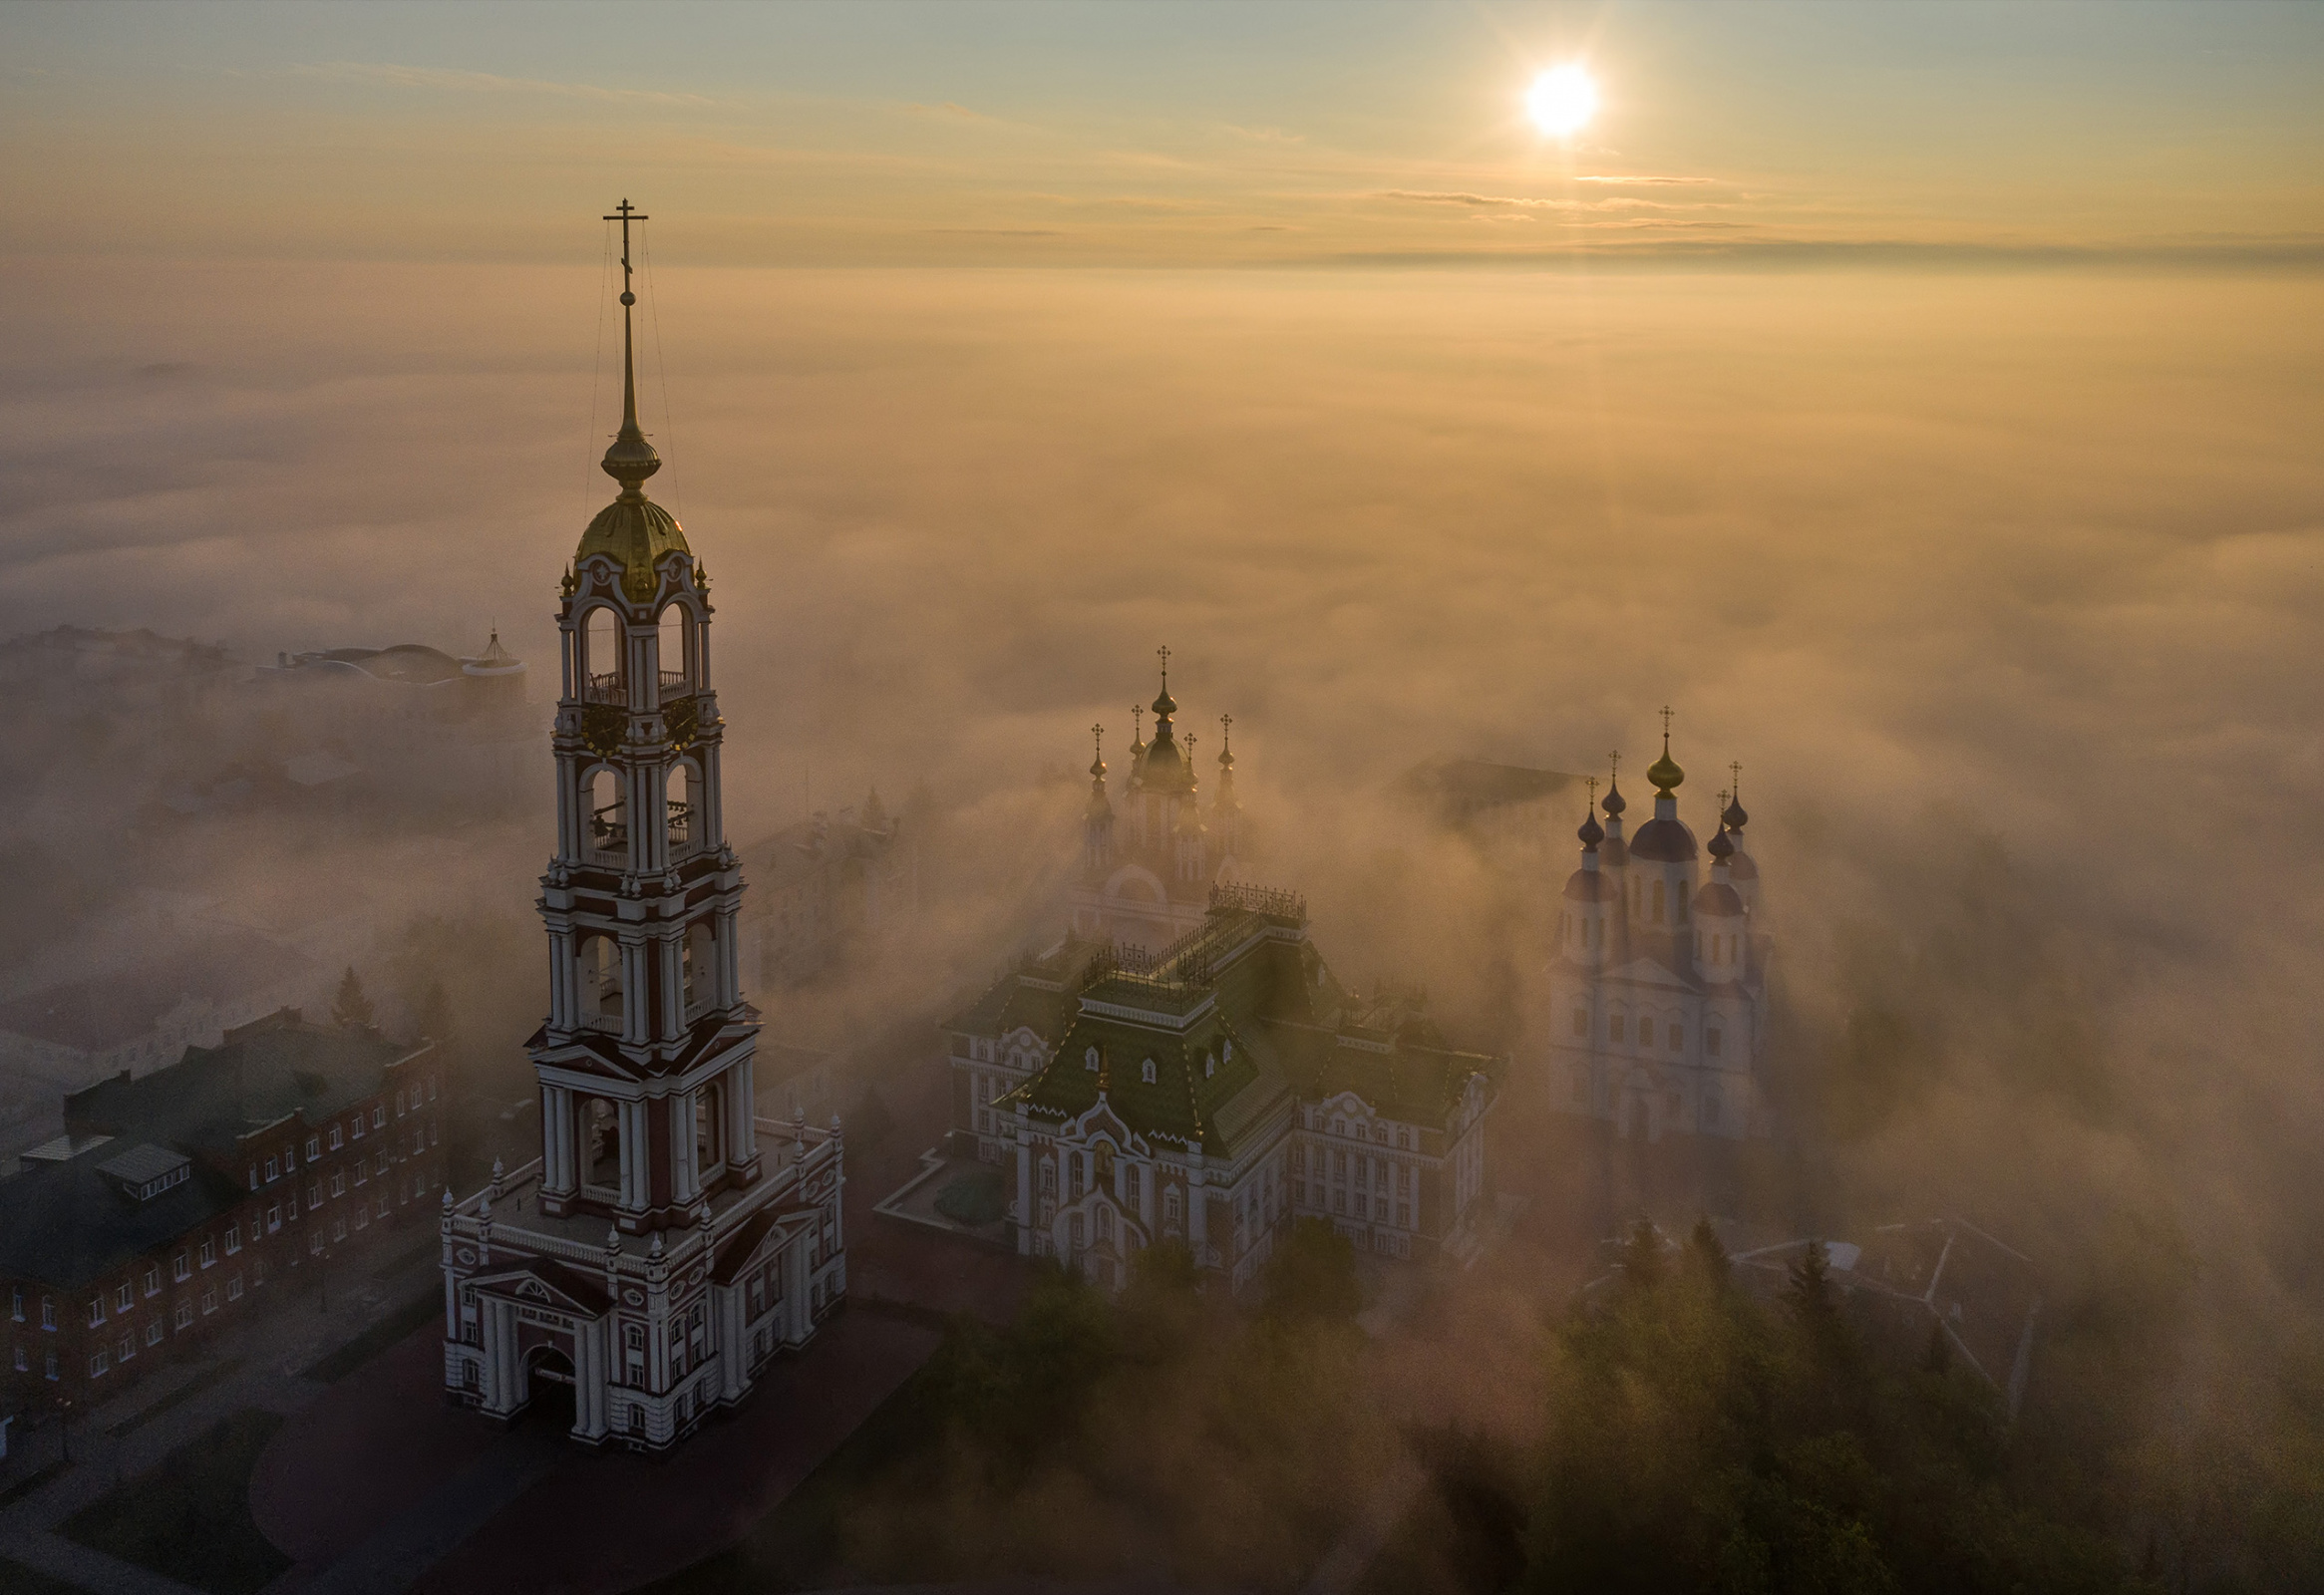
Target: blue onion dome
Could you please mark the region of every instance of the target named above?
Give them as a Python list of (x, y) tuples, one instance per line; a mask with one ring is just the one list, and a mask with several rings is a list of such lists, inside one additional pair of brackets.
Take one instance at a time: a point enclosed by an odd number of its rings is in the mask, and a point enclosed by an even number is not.
[(1619, 793), (1618, 784), (1609, 784), (1609, 791), (1607, 797), (1601, 800), (1601, 806), (1606, 814), (1613, 817), (1618, 817), (1623, 814), (1626, 808), (1626, 801)]
[(1595, 850), (1604, 839), (1605, 833), (1603, 829), (1598, 823), (1594, 813), (1585, 813), (1585, 817), (1576, 834), (1586, 850)]
[(1725, 862), (1732, 858), (1737, 849), (1724, 824), (1708, 845), (1707, 850), (1715, 862)]
[(1699, 918), (1743, 918), (1746, 911), (1741, 897), (1732, 885), (1722, 882), (1712, 882), (1701, 888), (1693, 899), (1694, 914)]
[(1728, 804), (1721, 816), (1723, 824), (1730, 830), (1741, 831), (1748, 822), (1748, 814), (1741, 804), (1739, 794)]
[(1616, 899), (1619, 894), (1614, 881), (1603, 872), (1584, 868), (1573, 871), (1564, 886), (1563, 895), (1566, 900), (1582, 902), (1608, 902)]

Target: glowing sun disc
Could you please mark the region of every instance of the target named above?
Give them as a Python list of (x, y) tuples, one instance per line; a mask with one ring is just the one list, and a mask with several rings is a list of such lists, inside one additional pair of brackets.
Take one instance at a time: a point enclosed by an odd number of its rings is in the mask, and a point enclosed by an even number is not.
[(1541, 133), (1554, 137), (1568, 137), (1586, 125), (1598, 107), (1598, 90), (1589, 75), (1578, 65), (1567, 65), (1545, 71), (1536, 78), (1525, 95), (1526, 113)]

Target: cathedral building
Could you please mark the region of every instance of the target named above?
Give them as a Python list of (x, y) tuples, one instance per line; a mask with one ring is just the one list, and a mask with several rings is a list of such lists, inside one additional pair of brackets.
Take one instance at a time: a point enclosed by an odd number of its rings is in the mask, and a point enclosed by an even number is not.
[(553, 737), (558, 840), (537, 900), (549, 943), (549, 1015), (529, 1043), (540, 1099), (540, 1156), (459, 1203), (446, 1191), (442, 1221), (446, 1386), (453, 1398), (500, 1419), (545, 1402), (582, 1441), (658, 1449), (687, 1435), (711, 1412), (743, 1400), (769, 1358), (806, 1342), (844, 1294), (841, 1132), (758, 1119), (753, 1103), (757, 1013), (744, 1001), (737, 951), (743, 877), (724, 830), (720, 784), (722, 734), (712, 666), (708, 577), (675, 518), (643, 492), (661, 461), (637, 427), (628, 281), (631, 206), (621, 204), (623, 230), (624, 420), (602, 466), (622, 490), (585, 530), (561, 589), (562, 684)]
[(1245, 841), (1242, 811), (1234, 791), (1231, 716), (1222, 716), (1217, 791), (1205, 813), (1199, 799), (1193, 737), (1178, 739), (1173, 722), (1178, 708), (1168, 689), (1166, 648), (1162, 650), (1162, 687), (1152, 706), (1156, 721), (1151, 744), (1135, 729), (1119, 810), (1106, 790), (1101, 728), (1092, 728), (1100, 747), (1091, 767), (1092, 791), (1085, 814), (1082, 863), (1072, 894), (1072, 928), (1077, 936), (1160, 948), (1203, 926), (1211, 885), (1238, 876)]
[(1548, 985), (1549, 1004), (1540, 1024), (1550, 1102), (1563, 1111), (1611, 1121), (1622, 1135), (1657, 1140), (1672, 1132), (1742, 1138), (1770, 1131), (1764, 1095), (1769, 939), (1755, 924), (1760, 875), (1743, 844), (1747, 817), (1738, 791), (1723, 794), (1718, 831), (1705, 848), (1678, 813), (1683, 771), (1670, 757), (1666, 714), (1663, 755), (1646, 773), (1656, 792), (1653, 815), (1632, 838), (1624, 835), (1625, 800), (1613, 781), (1606, 797), (1580, 826), (1581, 860), (1565, 883)]
[(1414, 994), (1353, 991), (1334, 977), (1309, 937), (1305, 902), (1292, 893), (1224, 882), (1210, 888), (1202, 926), (1159, 954), (1071, 937), (1003, 977), (977, 1005), (950, 1021), (952, 1067), (969, 1091), (965, 1111), (981, 1158), (1000, 1165), (1017, 1251), (1074, 1265), (1108, 1288), (1123, 1284), (1136, 1251), (1173, 1241), (1238, 1288), (1255, 1277), (1293, 1217), (1326, 1219), (1365, 1252), (1407, 1259), (1466, 1252), (1485, 1187), (1485, 1122), (1496, 1092), (1499, 1060), (1450, 1047)]

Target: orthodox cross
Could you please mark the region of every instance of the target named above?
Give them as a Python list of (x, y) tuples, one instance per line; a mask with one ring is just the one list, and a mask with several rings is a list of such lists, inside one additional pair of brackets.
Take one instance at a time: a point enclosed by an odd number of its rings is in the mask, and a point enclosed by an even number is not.
[(1094, 742), (1094, 751), (1098, 759), (1102, 763), (1102, 746), (1103, 728), (1102, 724), (1097, 724), (1092, 727)]
[(621, 301), (625, 306), (634, 304), (634, 295), (631, 290), (630, 225), (632, 220), (642, 221), (649, 218), (646, 214), (637, 211), (626, 197), (618, 204), (616, 214), (605, 215), (602, 219), (609, 221), (617, 220), (621, 222), (623, 240), (621, 261), (624, 272), (624, 291)]
[(1163, 685), (1166, 690), (1167, 663), (1171, 652), (1165, 645), (1158, 649), (1158, 655), (1161, 661), (1162, 676)]
[(1670, 723), (1674, 711), (1667, 704), (1659, 711), (1664, 722), (1664, 734), (1667, 745)]
[(1222, 727), (1222, 746), (1230, 734), (1232, 718), (1231, 714), (1221, 714), (1220, 723)]
[(1142, 727), (1143, 705), (1133, 704), (1134, 726), (1134, 743), (1143, 742), (1143, 731)]
[(1619, 753), (1617, 749), (1609, 754), (1611, 772), (1610, 785), (1614, 782), (1618, 782)]
[(1731, 772), (1734, 782), (1734, 794), (1739, 799), (1740, 784), (1740, 762), (1733, 762), (1730, 767)]
[(1595, 778), (1586, 778), (1586, 786), (1588, 790), (1588, 803), (1594, 807), (1595, 798), (1594, 795), (1596, 783)]

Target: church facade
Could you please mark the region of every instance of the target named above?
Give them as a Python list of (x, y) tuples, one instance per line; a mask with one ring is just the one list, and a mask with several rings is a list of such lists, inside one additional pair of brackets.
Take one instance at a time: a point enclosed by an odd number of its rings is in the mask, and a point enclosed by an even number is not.
[(1663, 755), (1646, 774), (1656, 790), (1653, 815), (1632, 838), (1624, 835), (1625, 800), (1613, 781), (1605, 798), (1578, 828), (1582, 856), (1562, 889), (1545, 1011), (1536, 1016), (1539, 1057), (1552, 1107), (1614, 1123), (1619, 1134), (1654, 1141), (1672, 1133), (1742, 1138), (1770, 1132), (1762, 1076), (1766, 1056), (1768, 937), (1758, 928), (1759, 872), (1744, 846), (1745, 814), (1738, 792), (1723, 795), (1718, 830), (1706, 850), (1679, 815), (1678, 791), (1685, 773), (1670, 757), (1666, 728)]
[(1174, 1241), (1238, 1288), (1254, 1278), (1295, 1216), (1326, 1219), (1368, 1253), (1409, 1259), (1461, 1252), (1469, 1243), (1485, 1185), (1485, 1123), (1497, 1090), (1498, 1061), (1449, 1046), (1415, 994), (1356, 991), (1339, 983), (1309, 938), (1305, 903), (1292, 893), (1224, 882), (1209, 888), (1201, 926), (1159, 954), (1071, 937), (1003, 977), (976, 1006), (949, 1022), (954, 1068), (970, 1081), (970, 1120), (981, 1157), (1002, 1167), (1017, 1251), (1078, 1267), (1103, 1286), (1119, 1287), (1140, 1248)]
[(1091, 767), (1092, 790), (1085, 813), (1081, 866), (1071, 891), (1071, 925), (1076, 936), (1153, 948), (1165, 946), (1203, 926), (1212, 884), (1238, 878), (1245, 841), (1242, 808), (1235, 795), (1230, 716), (1222, 716), (1217, 791), (1206, 810), (1200, 801), (1193, 737), (1179, 738), (1174, 727), (1178, 706), (1169, 692), (1164, 648), (1161, 690), (1151, 706), (1156, 719), (1151, 743), (1135, 728), (1119, 809), (1107, 792), (1101, 728), (1092, 728), (1100, 747)]
[(602, 465), (622, 490), (586, 529), (563, 583), (559, 622), (563, 677), (553, 736), (558, 840), (538, 898), (550, 955), (549, 1015), (528, 1044), (540, 1095), (540, 1156), (460, 1202), (447, 1190), (441, 1217), (446, 1389), (454, 1399), (499, 1419), (548, 1402), (580, 1440), (656, 1450), (684, 1437), (711, 1412), (743, 1400), (768, 1359), (806, 1342), (845, 1294), (841, 1131), (761, 1120), (754, 1110), (758, 1014), (745, 1002), (737, 946), (744, 879), (724, 828), (720, 783), (722, 728), (712, 670), (708, 577), (675, 518), (643, 492), (660, 460), (637, 426), (628, 282), (630, 207), (623, 203), (624, 422)]

